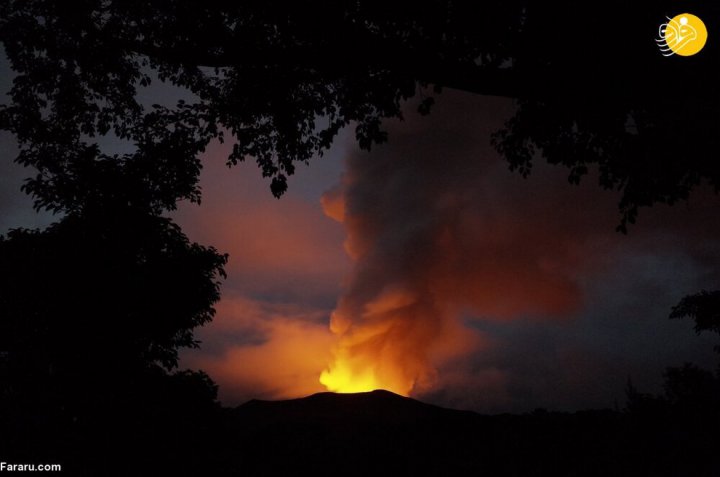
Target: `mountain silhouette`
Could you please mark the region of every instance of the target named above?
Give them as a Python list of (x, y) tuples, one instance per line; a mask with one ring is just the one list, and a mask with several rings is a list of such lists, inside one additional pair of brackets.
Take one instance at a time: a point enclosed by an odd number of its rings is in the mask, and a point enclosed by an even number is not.
[(301, 470), (316, 475), (402, 475), (411, 471), (435, 471), (442, 475), (450, 469), (473, 469), (474, 460), (464, 455), (468, 448), (457, 442), (459, 438), (466, 439), (473, 429), (482, 427), (483, 416), (476, 413), (442, 408), (382, 390), (351, 394), (319, 393), (303, 398), (278, 401), (253, 400), (229, 411), (225, 422), (234, 438), (230, 438), (242, 452), (242, 471), (251, 475), (279, 475), (295, 473)]
[(329, 392), (324, 392), (301, 398), (278, 401), (252, 400), (236, 408), (234, 412), (239, 419), (257, 420), (264, 425), (279, 421), (305, 424), (310, 422), (332, 424), (338, 421), (354, 423), (360, 425), (368, 425), (376, 420), (380, 420), (385, 424), (389, 419), (398, 424), (419, 424), (437, 421), (451, 421), (465, 419), (477, 419), (481, 416), (473, 412), (448, 409), (425, 403), (384, 390), (375, 390), (368, 392), (340, 394)]
[[(632, 407), (625, 410), (595, 410), (570, 413), (539, 410), (523, 414), (488, 415), (439, 407), (383, 390), (353, 394), (318, 393), (307, 397), (279, 401), (253, 400), (234, 408), (216, 406), (202, 410), (195, 402), (184, 406), (150, 406), (138, 414), (139, 409), (105, 408), (106, 426), (91, 426), (92, 439), (81, 439), (77, 425), (74, 434), (40, 436), (8, 462), (41, 457), (48, 462), (60, 462), (68, 475), (144, 476), (165, 475), (250, 476), (308, 475), (313, 476), (392, 476), (419, 475), (456, 476), (471, 475), (501, 477), (550, 476), (556, 477), (661, 476), (718, 477), (720, 473), (715, 456), (718, 444), (716, 420), (706, 410), (687, 416), (694, 408), (681, 407), (676, 410), (644, 395), (635, 396)], [(0, 452), (5, 453), (8, 446), (0, 446)]]
[(224, 408), (212, 461), (213, 475), (277, 476), (282, 475), (382, 476), (426, 475), (551, 476), (717, 476), (717, 466), (689, 435), (684, 427), (670, 425), (654, 414), (651, 422), (634, 412), (606, 409), (570, 413), (539, 410), (524, 414), (483, 415), (473, 412), (443, 408), (381, 390), (352, 394), (320, 393), (301, 398), (278, 401), (252, 400), (235, 408)]

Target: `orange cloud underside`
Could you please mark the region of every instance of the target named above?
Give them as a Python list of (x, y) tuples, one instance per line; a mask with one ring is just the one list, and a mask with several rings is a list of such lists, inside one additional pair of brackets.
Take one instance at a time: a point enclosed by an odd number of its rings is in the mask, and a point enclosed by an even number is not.
[(195, 352), (188, 355), (187, 363), (204, 370), (221, 384), (221, 398), (235, 399), (239, 396), (246, 398), (254, 397), (270, 399), (278, 399), (296, 397), (323, 391), (324, 387), (318, 381), (319, 370), (324, 368), (331, 357), (329, 351), (334, 340), (323, 319), (327, 315), (321, 310), (306, 309), (293, 305), (280, 305), (260, 302), (246, 298), (239, 297), (223, 300), (218, 309), (218, 316), (212, 329), (206, 331), (207, 340), (223, 336), (238, 334), (258, 334), (257, 342), (230, 344), (218, 355)]

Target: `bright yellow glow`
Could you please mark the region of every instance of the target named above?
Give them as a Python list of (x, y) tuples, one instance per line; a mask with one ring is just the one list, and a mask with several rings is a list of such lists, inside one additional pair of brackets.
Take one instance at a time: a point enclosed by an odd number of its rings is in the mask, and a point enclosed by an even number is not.
[(338, 363), (332, 370), (328, 369), (322, 372), (320, 379), (321, 384), (325, 385), (329, 391), (341, 393), (353, 393), (370, 391), (378, 389), (382, 389), (371, 370), (361, 373), (354, 374), (342, 363)]
[(352, 393), (372, 391), (378, 389), (385, 389), (401, 395), (408, 396), (413, 387), (414, 383), (406, 378), (400, 373), (382, 366), (382, 361), (373, 361), (372, 357), (360, 354), (352, 357), (347, 349), (341, 348), (336, 350), (335, 361), (320, 375), (320, 382), (330, 391), (340, 393)]
[(331, 316), (331, 331), (339, 337), (338, 342), (333, 352), (333, 360), (320, 376), (320, 382), (330, 391), (341, 393), (367, 392), (377, 389), (384, 389), (407, 397), (413, 390), (418, 379), (426, 375), (428, 367), (424, 357), (417, 354), (416, 350), (423, 349), (425, 330), (413, 328), (418, 321), (414, 319), (413, 306), (415, 302), (415, 297), (404, 290), (392, 288), (382, 292), (372, 300), (368, 301), (359, 312), (347, 312), (340, 307)]

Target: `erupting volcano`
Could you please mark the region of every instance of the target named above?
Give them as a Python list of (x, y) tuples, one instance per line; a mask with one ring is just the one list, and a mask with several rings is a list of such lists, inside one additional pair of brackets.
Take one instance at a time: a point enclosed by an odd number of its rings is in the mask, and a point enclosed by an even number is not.
[(576, 309), (581, 298), (572, 265), (574, 248), (556, 240), (556, 232), (564, 227), (562, 220), (551, 224), (534, 209), (536, 191), (520, 189), (508, 204), (497, 200), (513, 179), (489, 145), (476, 139), (491, 135), (496, 124), (476, 115), (457, 114), (452, 111), (485, 109), (493, 118), (502, 118), (510, 111), (508, 102), (486, 100), (473, 106), (461, 97), (447, 96), (445, 110), (439, 107), (434, 116), (437, 123), (416, 118), (407, 122), (386, 124), (394, 142), (369, 154), (359, 152), (349, 155), (341, 184), (321, 197), (325, 214), (343, 224), (346, 234), (345, 249), (354, 264), (331, 318), (330, 328), (337, 338), (332, 360), (320, 376), (320, 382), (330, 391), (346, 393), (385, 389), (406, 396), (417, 396), (443, 384), (443, 372), (448, 362), (478, 351), (489, 341), (472, 322), (505, 321), (528, 315), (560, 317)]
[(320, 380), (331, 392), (350, 393), (385, 389), (407, 397), (414, 389), (430, 386), (434, 373), (428, 361), (427, 351), (439, 330), (439, 322), (437, 317), (428, 316), (428, 308), (409, 292), (397, 289), (382, 290), (377, 298), (364, 305), (358, 311), (349, 298), (343, 299), (331, 319), (331, 330), (340, 337), (334, 352), (334, 362), (322, 373)]

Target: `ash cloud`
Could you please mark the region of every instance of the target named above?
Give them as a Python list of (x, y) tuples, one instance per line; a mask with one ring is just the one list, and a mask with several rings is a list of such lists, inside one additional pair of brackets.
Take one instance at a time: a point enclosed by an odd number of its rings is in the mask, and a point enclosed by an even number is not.
[[(705, 192), (695, 193), (688, 204), (642, 210), (638, 223), (626, 237), (615, 232), (617, 194), (600, 190), (591, 175), (578, 186), (569, 185), (566, 170), (538, 163), (528, 180), (510, 171), (489, 144), (489, 137), (513, 111), (512, 102), (445, 92), (431, 115), (423, 118), (408, 110), (407, 121), (390, 123), (390, 141), (368, 153), (347, 147), (344, 178), (321, 199), (325, 213), (342, 224), (323, 217), (317, 199), (339, 176), (342, 149), (304, 170), (279, 202), (272, 199), (252, 162), (228, 171), (222, 163), (227, 150), (209, 150), (202, 179), (204, 204), (182, 208), (177, 218), (192, 239), (230, 253), (229, 274), (215, 321), (198, 332), (203, 348), (184, 354), (184, 365), (205, 370), (219, 383), (222, 401), (230, 406), (252, 398), (289, 399), (325, 389), (317, 380), (336, 361), (339, 348), (347, 355), (346, 369), (369, 369), (419, 398), (442, 405), (491, 412), (523, 412), (539, 407), (564, 410), (622, 405), (628, 375), (641, 390), (658, 391), (664, 367), (690, 361), (713, 367), (712, 337), (695, 336), (691, 323), (666, 319), (670, 309), (683, 295), (719, 286), (718, 198)], [(335, 332), (334, 337), (328, 328), (331, 314)]]
[[(637, 375), (641, 383), (656, 387), (664, 366), (681, 364), (684, 359), (711, 363), (712, 353), (697, 350), (707, 342), (692, 335), (690, 323), (668, 322), (669, 308), (685, 294), (717, 285), (718, 253), (717, 198), (699, 192), (687, 206), (662, 207), (641, 211), (640, 223), (626, 237), (615, 232), (618, 194), (601, 190), (592, 174), (576, 187), (567, 182), (567, 170), (538, 162), (529, 180), (511, 172), (489, 143), (490, 136), (514, 110), (511, 101), (448, 92), (441, 97), (436, 110), (427, 118), (408, 113), (409, 121), (388, 123), (390, 141), (370, 153), (356, 151), (347, 158), (347, 170), (340, 185), (323, 196), (326, 214), (342, 222), (347, 234), (345, 249), (355, 263), (330, 325), (339, 338), (334, 363), (326, 370), (331, 384), (370, 373), (382, 387), (440, 402), (488, 410), (520, 410), (539, 406), (569, 408), (610, 405), (620, 397), (628, 375)], [(664, 340), (674, 340), (672, 353), (660, 351), (669, 345)], [(630, 348), (632, 340), (639, 339), (641, 352)]]

